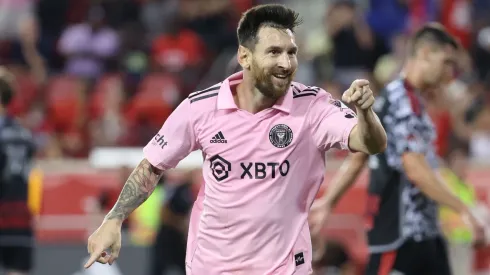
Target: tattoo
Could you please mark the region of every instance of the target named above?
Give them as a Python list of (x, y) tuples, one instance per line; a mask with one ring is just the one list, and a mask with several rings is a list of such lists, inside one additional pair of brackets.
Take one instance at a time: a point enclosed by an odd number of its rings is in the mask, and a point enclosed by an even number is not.
[(105, 218), (107, 220), (117, 219), (124, 220), (151, 195), (163, 173), (163, 171), (154, 167), (154, 166), (150, 164), (148, 160), (144, 159), (140, 163), (134, 170), (129, 177), (124, 186), (115, 205)]

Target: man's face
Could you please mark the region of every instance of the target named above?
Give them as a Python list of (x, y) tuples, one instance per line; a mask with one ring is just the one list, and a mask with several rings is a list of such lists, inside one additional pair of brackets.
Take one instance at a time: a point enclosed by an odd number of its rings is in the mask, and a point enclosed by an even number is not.
[(456, 64), (457, 52), (453, 47), (449, 46), (444, 46), (442, 47), (436, 47), (428, 53), (426, 63), (424, 75), (425, 75), (425, 83), (432, 87), (436, 87), (441, 85), (448, 84), (453, 77), (456, 68)]
[(297, 55), (297, 47), (293, 34), (290, 30), (278, 29), (270, 27), (262, 27), (259, 31), (257, 35), (258, 40), (252, 53), (251, 73), (255, 81), (255, 87), (265, 96), (273, 99), (277, 99), (284, 95), (288, 90), (293, 79), (298, 66)]

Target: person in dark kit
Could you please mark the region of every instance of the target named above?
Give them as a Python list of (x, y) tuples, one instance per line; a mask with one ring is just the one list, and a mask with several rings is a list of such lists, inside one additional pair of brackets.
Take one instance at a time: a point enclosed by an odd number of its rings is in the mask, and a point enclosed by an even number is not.
[(163, 177), (159, 182), (165, 190), (164, 199), (161, 211), (161, 223), (153, 246), (150, 251), (150, 270), (149, 275), (185, 275), (185, 262), (186, 244), (189, 216), (194, 200), (192, 189), (192, 183), (186, 179), (180, 180), (174, 180)]
[(474, 241), (478, 243), (484, 240), (484, 230), (473, 209), (453, 194), (439, 176), (440, 164), (436, 154), (434, 142), (436, 135), (434, 127), (425, 107), (425, 100), (431, 92), (444, 85), (449, 73), (456, 69), (456, 61), (459, 45), (451, 35), (439, 24), (429, 23), (420, 29), (412, 38), (410, 52), (401, 76), (387, 85), (378, 98), (374, 109), (387, 132), (388, 144), (385, 152), (371, 156), (361, 153), (354, 153), (337, 174), (324, 198), (323, 218), (317, 221), (318, 226), (323, 223), (326, 216), (354, 182), (366, 164), (370, 170), (366, 215), (367, 236), (370, 253), (366, 275), (388, 274), (423, 275), (451, 275), (446, 242), (441, 231), (438, 218), (438, 205), (444, 205), (466, 218), (474, 232)]
[(34, 242), (33, 215), (28, 205), (28, 191), (29, 177), (35, 152), (35, 146), (31, 133), (21, 125), (17, 120), (6, 113), (6, 109), (14, 95), (13, 84), (13, 77), (4, 69), (0, 68), (0, 267), (6, 270), (6, 275), (24, 275), (29, 273), (33, 266), (33, 252)]

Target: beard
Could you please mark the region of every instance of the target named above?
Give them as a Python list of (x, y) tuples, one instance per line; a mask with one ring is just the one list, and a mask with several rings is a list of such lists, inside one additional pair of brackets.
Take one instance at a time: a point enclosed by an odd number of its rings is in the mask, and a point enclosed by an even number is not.
[[(287, 71), (280, 69), (276, 69), (268, 72), (262, 68), (253, 59), (251, 71), (255, 81), (255, 87), (266, 97), (272, 99), (278, 99), (287, 93), (289, 89), (295, 74), (295, 72)], [(286, 75), (286, 78), (278, 78), (273, 75)]]

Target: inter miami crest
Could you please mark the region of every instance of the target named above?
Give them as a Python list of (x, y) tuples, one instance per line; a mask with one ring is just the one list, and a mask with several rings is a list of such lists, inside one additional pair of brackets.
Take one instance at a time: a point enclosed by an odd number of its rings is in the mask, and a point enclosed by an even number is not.
[(282, 148), (286, 147), (292, 142), (293, 138), (293, 133), (290, 127), (284, 124), (279, 124), (277, 125), (276, 125), (270, 130), (269, 135), (269, 139), (272, 144), (273, 145), (278, 148)]

